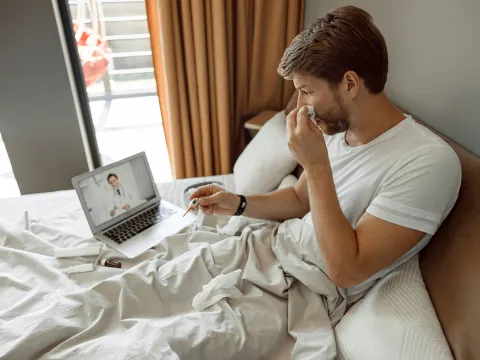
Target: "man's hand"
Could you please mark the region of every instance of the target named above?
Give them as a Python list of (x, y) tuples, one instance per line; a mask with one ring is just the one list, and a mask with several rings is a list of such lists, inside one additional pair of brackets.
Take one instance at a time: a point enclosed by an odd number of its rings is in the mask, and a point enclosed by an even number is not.
[(224, 189), (216, 185), (212, 184), (211, 185), (207, 185), (197, 188), (190, 196), (190, 200), (197, 198), (199, 199), (199, 205), (203, 213), (210, 215), (234, 215), (236, 212), (240, 204), (240, 198), (236, 195), (230, 192), (225, 191)]
[(130, 205), (129, 204), (126, 204), (121, 208), (126, 211), (130, 208)]
[(308, 118), (306, 105), (300, 108), (294, 109), (287, 117), (287, 134), (288, 146), (294, 156), (301, 166), (306, 170), (312, 167), (321, 166), (329, 166), (328, 153), (322, 131)]
[(115, 209), (112, 209), (110, 212), (110, 216), (113, 217), (114, 217), (116, 213)]

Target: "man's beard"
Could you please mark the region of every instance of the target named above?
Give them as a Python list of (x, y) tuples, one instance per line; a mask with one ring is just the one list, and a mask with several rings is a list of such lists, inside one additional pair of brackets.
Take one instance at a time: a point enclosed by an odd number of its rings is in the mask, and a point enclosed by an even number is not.
[(348, 130), (350, 126), (350, 115), (343, 101), (337, 92), (335, 90), (334, 104), (330, 107), (324, 112), (316, 115), (315, 120), (317, 125), (325, 135), (332, 135), (344, 132)]

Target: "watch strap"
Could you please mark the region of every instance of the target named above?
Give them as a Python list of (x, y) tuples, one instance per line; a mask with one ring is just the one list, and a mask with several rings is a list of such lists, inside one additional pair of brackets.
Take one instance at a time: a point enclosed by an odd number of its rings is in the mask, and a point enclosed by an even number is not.
[(234, 216), (238, 216), (242, 215), (245, 210), (247, 204), (246, 197), (243, 195), (237, 194), (238, 197), (239, 195), (240, 200), (241, 200), (238, 208)]

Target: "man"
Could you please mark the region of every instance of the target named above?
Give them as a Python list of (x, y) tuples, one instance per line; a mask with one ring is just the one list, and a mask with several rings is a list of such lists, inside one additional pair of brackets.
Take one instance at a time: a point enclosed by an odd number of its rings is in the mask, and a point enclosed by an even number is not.
[(112, 208), (110, 211), (110, 217), (114, 217), (119, 209), (126, 211), (131, 207), (130, 203), (132, 199), (131, 193), (126, 192), (123, 186), (119, 181), (117, 175), (112, 173), (107, 176), (107, 182), (111, 185), (112, 189), (112, 200), (113, 198)]
[[(283, 56), (277, 72), (287, 79), (292, 79), (299, 94), (297, 108), (287, 116), (288, 146), (304, 170), (298, 182), (294, 187), (263, 195), (249, 196), (245, 200), (214, 185), (199, 188), (191, 197), (198, 197), (202, 211), (208, 214), (232, 215), (241, 213), (242, 203), (245, 216), (281, 221), (292, 218), (302, 218), (313, 227), (331, 279), (338, 287), (347, 288), (347, 298), (350, 303), (363, 296), (374, 281), (418, 252), (427, 244), (455, 203), (461, 182), (461, 170), (458, 158), (448, 145), (430, 131), (399, 111), (383, 93), (388, 71), (388, 58), (385, 40), (367, 12), (356, 7), (348, 6), (332, 10), (296, 37)], [(305, 105), (312, 105), (317, 115), (313, 123), (308, 117)]]

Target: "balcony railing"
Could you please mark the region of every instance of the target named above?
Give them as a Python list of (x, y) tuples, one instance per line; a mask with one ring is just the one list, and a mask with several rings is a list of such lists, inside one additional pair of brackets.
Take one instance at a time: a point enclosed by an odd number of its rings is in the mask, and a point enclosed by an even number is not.
[[(99, 0), (97, 3), (99, 7), (99, 20), (104, 26), (105, 37), (110, 51), (110, 63), (104, 76), (98, 81), (87, 89), (90, 99), (105, 100), (116, 98), (153, 95), (157, 93), (153, 69), (151, 48), (146, 13), (145, 0)], [(68, 0), (72, 17), (75, 24), (78, 4), (86, 3), (80, 0)], [(87, 10), (85, 22), (86, 26), (91, 26), (91, 21)]]

